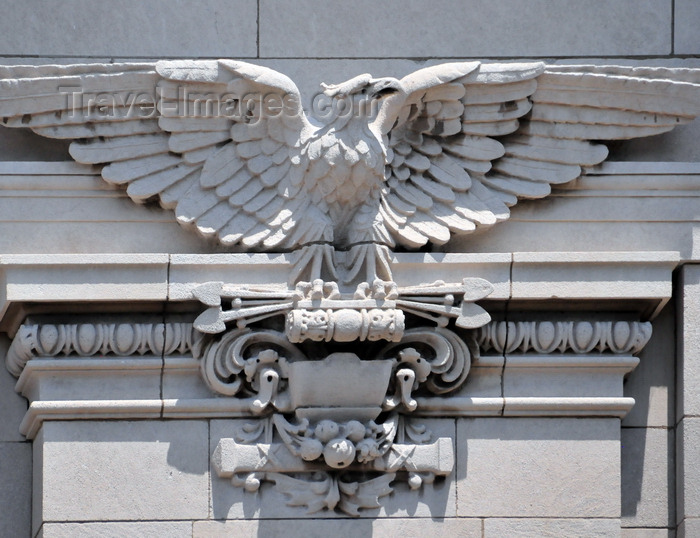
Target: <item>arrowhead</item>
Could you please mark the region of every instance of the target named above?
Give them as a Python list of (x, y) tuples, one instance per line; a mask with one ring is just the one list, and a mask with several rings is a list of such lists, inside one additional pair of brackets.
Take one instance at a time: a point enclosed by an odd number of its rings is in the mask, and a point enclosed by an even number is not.
[(493, 285), (485, 279), (477, 278), (463, 278), (464, 296), (463, 300), (466, 302), (473, 302), (484, 298), (491, 294), (494, 290)]

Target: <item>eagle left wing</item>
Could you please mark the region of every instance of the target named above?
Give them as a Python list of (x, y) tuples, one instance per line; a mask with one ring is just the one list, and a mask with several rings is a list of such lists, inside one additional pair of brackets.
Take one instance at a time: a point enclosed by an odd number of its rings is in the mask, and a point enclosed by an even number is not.
[(700, 110), (700, 71), (679, 69), (578, 66), (547, 66), (542, 63), (522, 64), (481, 64), (464, 76), (448, 78), (439, 76), (446, 66), (437, 66), (421, 70), (402, 79), (400, 85), (411, 90), (388, 137), (390, 150), (380, 210), (381, 221), (391, 236), (402, 245), (415, 248), (427, 243), (442, 244), (448, 241), (453, 233), (469, 233), (508, 218), (509, 208), (521, 198), (539, 198), (548, 195), (552, 184), (566, 183), (581, 176), (585, 167), (600, 164), (608, 155), (606, 146), (595, 141), (640, 137), (666, 132), (679, 124), (691, 121)]
[(102, 165), (101, 174), (108, 183), (126, 186), (126, 193), (137, 203), (157, 198), (162, 207), (174, 210), (180, 224), (191, 224), (204, 236), (215, 237), (226, 246), (239, 244), (244, 248), (289, 248), (317, 239), (322, 229), (311, 215), (308, 198), (300, 193), (305, 166), (299, 156), (299, 147), (312, 128), (302, 110), (298, 89), (288, 77), (265, 67), (229, 60), (183, 60), (136, 64), (92, 64), (0, 67), (0, 118), (7, 127), (25, 127), (47, 137), (72, 140), (69, 152), (77, 162)]

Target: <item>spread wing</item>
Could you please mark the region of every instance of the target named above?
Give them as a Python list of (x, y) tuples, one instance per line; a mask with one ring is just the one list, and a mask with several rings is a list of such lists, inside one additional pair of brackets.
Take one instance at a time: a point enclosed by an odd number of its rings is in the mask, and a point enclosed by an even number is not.
[[(551, 185), (569, 182), (581, 176), (585, 167), (600, 164), (607, 156), (607, 147), (599, 141), (640, 137), (663, 133), (691, 120), (700, 112), (700, 71), (683, 69), (576, 66), (546, 66), (541, 63), (524, 64), (481, 64), (465, 76), (448, 80), (440, 76), (445, 66), (423, 69), (400, 80), (403, 87), (412, 89), (389, 135), (390, 154), (380, 212), (384, 225), (397, 242), (409, 247), (417, 247), (429, 242), (444, 244), (453, 233), (468, 233), (509, 217), (509, 208), (521, 198), (539, 198), (550, 194)], [(426, 87), (425, 80), (435, 82)]]
[(102, 164), (102, 176), (106, 181), (127, 186), (127, 194), (138, 203), (156, 198), (163, 207), (175, 210), (179, 222), (194, 225), (204, 236), (215, 236), (225, 245), (284, 247), (304, 238), (313, 224), (305, 221), (307, 197), (298, 196), (303, 170), (299, 163), (299, 147), (312, 128), (301, 110), (299, 91), (290, 79), (272, 70), (240, 62), (224, 61), (163, 61), (158, 63), (19, 67), (0, 67), (0, 116), (9, 127), (28, 127), (43, 136), (76, 140), (70, 144), (70, 153), (79, 163)]

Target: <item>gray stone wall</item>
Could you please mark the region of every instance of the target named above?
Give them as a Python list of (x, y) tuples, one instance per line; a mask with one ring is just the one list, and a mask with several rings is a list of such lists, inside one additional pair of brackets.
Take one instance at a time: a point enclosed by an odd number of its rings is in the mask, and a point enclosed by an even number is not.
[[(271, 66), (288, 74), (308, 97), (314, 94), (320, 81), (337, 82), (362, 72), (399, 76), (426, 65), (456, 59), (544, 59), (548, 61), (700, 66), (700, 3), (695, 0), (433, 0), (347, 1), (203, 0), (109, 1), (74, 0), (52, 3), (31, 0), (6, 2), (0, 22), (0, 65), (144, 60), (166, 58), (240, 58)], [(641, 356), (640, 366), (627, 378), (626, 395), (636, 398), (636, 406), (622, 422), (622, 452), (618, 455), (613, 442), (609, 453), (562, 455), (553, 449), (552, 470), (531, 470), (550, 480), (556, 476), (556, 457), (601, 458), (601, 479), (621, 465), (621, 487), (614, 481), (603, 485), (590, 502), (610, 505), (610, 519), (589, 517), (585, 502), (572, 510), (575, 483), (564, 488), (560, 509), (544, 509), (531, 501), (533, 482), (516, 482), (506, 497), (490, 500), (489, 480), (506, 470), (508, 457), (518, 471), (517, 461), (548, 447), (537, 430), (551, 431), (552, 422), (532, 419), (527, 434), (510, 429), (510, 440), (496, 435), (491, 419), (459, 419), (460, 446), (474, 454), (492, 453), (494, 468), (457, 469), (459, 480), (474, 480), (483, 485), (483, 497), (463, 500), (438, 531), (444, 536), (614, 536), (618, 531), (615, 511), (621, 506), (623, 537), (700, 536), (697, 485), (697, 422), (695, 381), (690, 354), (679, 372), (683, 385), (675, 389), (676, 334), (687, 342), (683, 352), (698, 348), (697, 329), (697, 265), (684, 271), (689, 287), (676, 318), (673, 301), (654, 322), (654, 337)], [(76, 474), (76, 478), (111, 487), (124, 502), (123, 519), (132, 519), (142, 498), (168, 493), (161, 506), (150, 502), (141, 522), (117, 523), (103, 520), (110, 511), (86, 498), (79, 501), (93, 514), (82, 518), (70, 511), (76, 506), (71, 488), (61, 489), (60, 467), (34, 481), (50, 494), (34, 499), (34, 511), (57, 522), (34, 528), (46, 538), (74, 536), (160, 536), (289, 535), (291, 525), (285, 520), (217, 521), (209, 499), (208, 457), (209, 421), (138, 423), (122, 430), (108, 423), (65, 426), (44, 449), (62, 451), (56, 462), (76, 466), (84, 458), (103, 458), (108, 471), (98, 478)], [(13, 391), (15, 379), (2, 368), (0, 378), (0, 536), (30, 536), (32, 495), (32, 446), (18, 432), (27, 403)], [(613, 145), (613, 160), (700, 161), (700, 123), (696, 122), (661, 137)], [(410, 512), (404, 517), (358, 521), (295, 522), (293, 532), (301, 536), (423, 535), (434, 530), (429, 512), (412, 521)], [(21, 131), (0, 129), (0, 161), (68, 160), (67, 145)], [(109, 473), (129, 464), (141, 457), (139, 483), (121, 483)], [(110, 452), (109, 436), (116, 440), (143, 441), (146, 451)], [(192, 239), (168, 230), (158, 241), (184, 241), (172, 250), (191, 251), (201, 247)], [(99, 440), (102, 453), (83, 454), (67, 445), (78, 440)], [(589, 434), (600, 439), (620, 427), (616, 419), (600, 419), (599, 431)], [(181, 476), (149, 478), (165, 462), (183, 471)], [(148, 246), (130, 242), (111, 251), (147, 251)], [(575, 419), (560, 419), (561, 436), (575, 427)], [(19, 251), (30, 252), (34, 232), (27, 225), (30, 234)], [(164, 445), (175, 439), (182, 452), (169, 453)], [(0, 230), (11, 227), (10, 219), (0, 216)], [(541, 501), (557, 507), (556, 493)], [(63, 237), (61, 250), (70, 251), (71, 240)], [(0, 340), (0, 355), (4, 355), (8, 340)], [(476, 441), (465, 432), (480, 432)]]

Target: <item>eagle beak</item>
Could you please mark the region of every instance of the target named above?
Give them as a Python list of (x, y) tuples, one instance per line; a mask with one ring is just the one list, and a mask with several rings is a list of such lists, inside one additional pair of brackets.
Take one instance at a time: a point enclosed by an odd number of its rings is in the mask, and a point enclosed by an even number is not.
[(374, 80), (370, 91), (371, 98), (381, 98), (401, 92), (400, 91), (399, 80), (392, 78), (383, 78)]
[(345, 97), (360, 90), (372, 81), (371, 74), (362, 74), (340, 84), (321, 84), (324, 94), (330, 97)]

